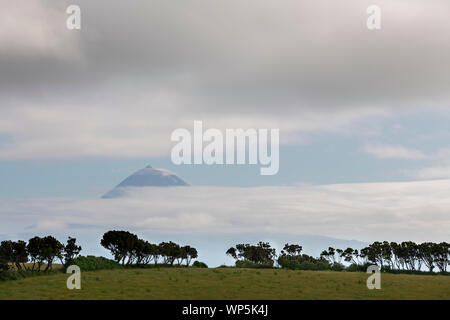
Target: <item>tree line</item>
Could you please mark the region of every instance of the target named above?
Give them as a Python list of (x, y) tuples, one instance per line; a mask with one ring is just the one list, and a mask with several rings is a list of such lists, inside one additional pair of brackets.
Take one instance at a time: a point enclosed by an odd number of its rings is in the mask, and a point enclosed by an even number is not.
[[(446, 242), (436, 243), (431, 242), (417, 243), (410, 241), (406, 241), (399, 243), (385, 241), (381, 242), (377, 241), (359, 250), (351, 248), (342, 249), (330, 247), (322, 252), (318, 258), (303, 253), (303, 247), (298, 244), (286, 244), (278, 255), (270, 243), (260, 241), (256, 245), (244, 244), (238, 244), (228, 249), (226, 254), (234, 258), (236, 267), (278, 267), (292, 269), (317, 270), (333, 270), (364, 271), (368, 265), (376, 264), (384, 271), (388, 272), (405, 271), (412, 272), (428, 270), (428, 271), (446, 273), (450, 261), (450, 244)], [(166, 266), (181, 265), (190, 266), (193, 259), (198, 257), (197, 249), (188, 245), (183, 246), (171, 241), (155, 244), (139, 238), (136, 234), (125, 231), (112, 230), (103, 234), (100, 244), (110, 252), (115, 262), (123, 266), (131, 266), (162, 265)], [(26, 242), (21, 240), (17, 241), (6, 240), (0, 243), (0, 272), (10, 270), (11, 266), (18, 271), (51, 271), (55, 261), (59, 260), (65, 270), (79, 255), (82, 249), (77, 243), (75, 238), (69, 237), (64, 245), (52, 236), (40, 237), (36, 236)], [(197, 261), (193, 265), (204, 267), (207, 266)]]
[(450, 244), (445, 242), (438, 243), (426, 242), (420, 244), (410, 241), (405, 241), (400, 243), (384, 241), (380, 242), (377, 241), (364, 248), (359, 251), (355, 249), (349, 248), (344, 250), (331, 248), (322, 252), (321, 256), (327, 259), (331, 262), (336, 262), (340, 263), (343, 261), (359, 265), (369, 263), (376, 264), (383, 270), (396, 270), (421, 271), (423, 267), (432, 272), (436, 269), (442, 272), (446, 272), (450, 259)]
[[(75, 238), (69, 237), (65, 245), (52, 236), (40, 237), (35, 236), (26, 242), (21, 240), (17, 241), (6, 240), (0, 243), (0, 271), (9, 271), (11, 267), (17, 271), (51, 271), (55, 261), (59, 261), (63, 266), (63, 270), (73, 263), (82, 250), (81, 246), (78, 246)], [(183, 246), (171, 241), (154, 244), (140, 238), (136, 235), (127, 231), (119, 231), (113, 230), (105, 233), (100, 242), (103, 247), (110, 251), (115, 261), (123, 266), (143, 266), (152, 263), (156, 265), (160, 264), (172, 266), (175, 264), (179, 266), (181, 265), (190, 266), (193, 259), (198, 257), (197, 249), (188, 245)], [(194, 266), (205, 267), (206, 265), (198, 261)]]
[(419, 244), (409, 241), (398, 243), (385, 241), (381, 242), (377, 241), (359, 250), (351, 248), (342, 249), (330, 247), (322, 252), (318, 258), (306, 254), (302, 254), (303, 248), (300, 244), (286, 244), (277, 257), (275, 249), (267, 242), (260, 242), (256, 245), (244, 244), (239, 244), (226, 250), (226, 254), (236, 259), (236, 266), (251, 267), (273, 267), (276, 261), (280, 268), (315, 270), (334, 270), (338, 271), (346, 269), (350, 271), (365, 271), (366, 266), (375, 264), (379, 266), (382, 271), (423, 271), (426, 267), (430, 272), (437, 271), (445, 273), (450, 262), (450, 244), (445, 242), (438, 243), (426, 242)]
[(9, 269), (11, 264), (17, 271), (27, 270), (40, 272), (43, 265), (46, 264), (44, 271), (51, 271), (54, 261), (60, 261), (64, 268), (72, 264), (73, 260), (78, 256), (82, 248), (76, 244), (76, 239), (69, 237), (65, 245), (52, 236), (40, 237), (37, 236), (30, 239), (26, 242), (21, 240), (17, 241), (11, 241), (9, 240), (0, 242), (0, 270), (5, 271)]
[(160, 263), (167, 265), (173, 266), (175, 262), (179, 266), (183, 264), (189, 266), (192, 260), (198, 257), (197, 249), (188, 245), (181, 246), (171, 241), (167, 242), (162, 242), (158, 244), (153, 244), (141, 239), (136, 235), (127, 231), (118, 231), (114, 230), (106, 232), (101, 240), (101, 245), (105, 248), (110, 251), (115, 261), (124, 265), (136, 265), (140, 266), (152, 263), (156, 265)]

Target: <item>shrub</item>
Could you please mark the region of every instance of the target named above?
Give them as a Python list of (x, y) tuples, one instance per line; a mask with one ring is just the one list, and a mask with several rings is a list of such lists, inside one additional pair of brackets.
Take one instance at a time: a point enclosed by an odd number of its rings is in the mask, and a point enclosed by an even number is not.
[(236, 267), (239, 268), (273, 268), (273, 262), (271, 263), (261, 264), (263, 263), (255, 263), (250, 261), (244, 260), (237, 260), (236, 263)]
[(341, 271), (345, 270), (345, 266), (343, 264), (336, 262), (332, 264), (331, 269), (331, 270), (336, 271)]
[(0, 281), (6, 280), (9, 279), (10, 275), (9, 266), (7, 262), (5, 261), (0, 260)]
[(268, 242), (264, 242), (260, 241), (257, 245), (243, 244), (238, 244), (234, 247), (229, 248), (226, 252), (226, 254), (231, 256), (236, 260), (236, 264), (240, 260), (248, 261), (254, 264), (269, 265), (273, 266), (274, 260), (276, 256), (276, 251)]
[(202, 268), (208, 268), (207, 264), (203, 262), (197, 261), (195, 261), (192, 265), (193, 267)]
[(322, 270), (320, 271), (326, 270), (330, 270), (330, 266), (328, 262), (319, 260), (319, 261), (312, 262), (310, 261), (306, 261), (299, 264), (299, 270)]
[(1, 260), (0, 261), (0, 272), (5, 272), (9, 270), (9, 266), (7, 261)]
[(73, 260), (73, 264), (79, 266), (82, 272), (83, 271), (89, 271), (107, 269), (111, 269), (122, 268), (122, 266), (117, 262), (103, 257), (89, 256), (80, 256)]
[(278, 263), (282, 269), (283, 268), (294, 270), (330, 270), (331, 266), (327, 260), (321, 259), (316, 259), (312, 257), (306, 255), (302, 255), (295, 258), (291, 258), (287, 256), (282, 256), (278, 259)]
[(0, 271), (0, 281), (13, 280), (17, 280), (26, 278), (31, 277), (40, 276), (44, 276), (59, 273), (62, 271), (60, 270), (50, 270), (46, 272), (39, 272), (36, 270), (12, 270), (8, 270)]
[(356, 264), (354, 263), (350, 265), (346, 268), (346, 271), (351, 272), (366, 272), (369, 266), (373, 265), (373, 263), (367, 262), (368, 263), (360, 264)]

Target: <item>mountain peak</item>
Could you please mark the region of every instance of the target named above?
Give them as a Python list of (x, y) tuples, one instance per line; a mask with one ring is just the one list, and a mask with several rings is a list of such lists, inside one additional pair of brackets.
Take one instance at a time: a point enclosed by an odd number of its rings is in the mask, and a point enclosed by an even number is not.
[(126, 195), (126, 189), (129, 187), (159, 187), (182, 186), (190, 186), (188, 184), (174, 173), (168, 170), (164, 169), (154, 169), (150, 164), (144, 168), (137, 171), (125, 179), (109, 192), (102, 196), (102, 198), (117, 198)]

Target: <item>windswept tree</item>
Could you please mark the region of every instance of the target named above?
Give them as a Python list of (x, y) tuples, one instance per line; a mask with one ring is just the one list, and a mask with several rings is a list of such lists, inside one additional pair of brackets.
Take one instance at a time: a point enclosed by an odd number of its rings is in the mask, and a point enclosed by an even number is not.
[(76, 238), (73, 238), (69, 237), (66, 244), (63, 248), (62, 253), (62, 257), (61, 261), (64, 267), (65, 268), (66, 268), (72, 264), (74, 259), (79, 255), (82, 249), (81, 246), (76, 245)]
[(400, 270), (405, 268), (405, 263), (406, 263), (405, 259), (406, 255), (405, 249), (399, 244), (395, 242), (391, 242), (390, 245), (392, 251), (393, 257), (393, 263), (396, 269)]
[(281, 249), (281, 255), (285, 255), (285, 256), (294, 258), (301, 255), (303, 248), (302, 246), (295, 244), (290, 244), (286, 243), (283, 249), (282, 251)]
[(32, 262), (32, 270), (34, 271), (37, 264), (37, 271), (40, 271), (43, 263), (45, 259), (44, 258), (42, 254), (43, 248), (43, 239), (37, 236), (30, 239), (29, 240), (27, 246), (27, 250)]
[(435, 259), (435, 263), (441, 272), (445, 272), (447, 271), (447, 267), (449, 263), (450, 255), (450, 244), (446, 242), (442, 242), (438, 244), (437, 244), (436, 248)]
[(158, 245), (150, 243), (147, 241), (140, 239), (136, 242), (133, 252), (133, 254), (135, 258), (135, 263), (138, 265), (145, 265), (149, 264), (152, 260), (157, 264), (157, 262), (159, 254), (159, 250)]
[(359, 257), (363, 259), (364, 263), (370, 262), (375, 264), (380, 265), (381, 269), (385, 267), (393, 268), (393, 252), (390, 243), (386, 241), (382, 242), (377, 241), (360, 250)]
[(101, 241), (101, 245), (105, 248), (110, 251), (114, 258), (114, 260), (123, 265), (127, 264), (128, 265), (132, 263), (136, 257), (135, 256), (135, 249), (139, 244), (139, 240), (137, 236), (127, 231), (119, 231), (113, 230), (105, 233)]
[(329, 269), (330, 265), (328, 261), (322, 257), (318, 259), (306, 254), (302, 254), (302, 246), (295, 244), (285, 244), (277, 260), (278, 264), (281, 268), (292, 269), (309, 269), (322, 270)]
[(13, 264), (16, 268), (18, 270), (26, 269), (25, 263), (28, 262), (28, 253), (27, 249), (26, 242), (20, 240), (16, 242), (14, 241), (2, 241), (0, 245), (0, 261), (5, 261), (6, 265), (9, 262)]
[(154, 264), (157, 265), (160, 257), (161, 255), (161, 250), (159, 246), (160, 245), (155, 244), (151, 244), (150, 251), (150, 253), (152, 257)]
[(187, 246), (183, 246), (181, 249), (182, 253), (182, 257), (186, 260), (186, 266), (189, 266), (192, 260), (192, 259), (196, 259), (198, 257), (198, 253), (196, 249), (197, 248), (190, 247), (188, 244)]
[(42, 237), (42, 242), (41, 253), (43, 260), (47, 262), (47, 266), (45, 270), (44, 271), (52, 270), (53, 263), (55, 259), (61, 257), (64, 246), (55, 238), (52, 236), (47, 236), (43, 238)]
[(336, 257), (340, 255), (338, 253), (337, 255), (337, 250), (340, 250), (338, 251), (343, 251), (339, 249), (335, 250), (333, 247), (329, 247), (328, 250), (324, 250), (320, 255), (320, 257), (326, 260), (331, 264), (337, 263), (339, 258)]
[(159, 244), (160, 252), (160, 253), (163, 258), (163, 263), (166, 264), (173, 265), (175, 261), (181, 254), (181, 247), (177, 244), (171, 241), (167, 242), (163, 242)]
[(343, 258), (345, 262), (349, 263), (358, 264), (359, 260), (358, 259), (359, 255), (358, 250), (349, 247), (344, 250), (343, 250), (341, 255)]
[(5, 272), (9, 270), (9, 268), (8, 261), (4, 260), (0, 258), (0, 275), (3, 272)]
[(424, 242), (426, 243), (422, 243), (419, 245), (420, 257), (421, 259), (425, 265), (429, 270), (429, 271), (433, 272), (435, 266), (434, 264), (437, 258), (436, 258), (438, 251), (438, 245), (434, 243), (430, 242)]
[(418, 251), (418, 245), (415, 243), (411, 241), (405, 241), (407, 242), (403, 242), (399, 245), (402, 247), (403, 251), (403, 256), (407, 269), (412, 271), (416, 270), (417, 263), (418, 259), (420, 262)]
[(228, 255), (237, 260), (238, 259), (236, 249), (235, 247), (233, 247), (229, 248), (226, 252), (226, 255)]
[(228, 249), (226, 253), (234, 258), (238, 261), (240, 260), (247, 261), (257, 264), (266, 265), (273, 265), (276, 254), (276, 250), (267, 242), (260, 242), (256, 245), (244, 244), (238, 244), (233, 248)]
[(427, 242), (420, 244), (410, 241), (404, 241), (400, 243), (383, 241), (384, 242), (375, 242), (360, 250), (360, 256), (364, 257), (369, 261), (378, 265), (385, 270), (389, 267), (391, 269), (414, 271), (421, 271), (423, 265), (432, 273), (437, 266), (440, 272), (446, 272), (449, 261), (449, 244), (444, 242), (439, 244), (435, 243)]

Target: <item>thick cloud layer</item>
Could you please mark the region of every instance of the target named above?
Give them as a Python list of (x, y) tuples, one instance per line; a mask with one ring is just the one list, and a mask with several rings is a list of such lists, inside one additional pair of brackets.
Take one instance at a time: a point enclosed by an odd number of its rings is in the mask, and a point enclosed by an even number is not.
[(65, 26), (65, 10), (71, 1), (33, 0), (4, 1), (7, 9), (0, 12), (0, 159), (95, 156), (123, 156), (130, 157), (167, 156), (170, 151), (170, 132), (179, 127), (191, 127), (194, 119), (203, 120), (208, 127), (229, 127), (280, 128), (283, 143), (298, 141), (293, 136), (306, 132), (323, 131), (336, 131), (366, 117), (387, 116), (413, 108), (436, 108), (449, 106), (450, 78), (450, 7), (447, 0), (426, 1), (404, 0), (377, 1), (382, 10), (382, 31), (369, 31), (366, 27), (366, 9), (373, 1), (352, 1), (342, 2), (330, 0), (308, 1), (287, 0), (282, 3), (271, 0), (191, 1), (135, 0), (118, 2), (81, 0), (77, 2), (82, 11), (82, 31), (68, 31)]
[(118, 228), (165, 234), (220, 235), (233, 234), (259, 234), (266, 237), (272, 234), (313, 234), (345, 239), (356, 239), (364, 241), (384, 240), (445, 241), (449, 238), (450, 223), (448, 212), (450, 201), (447, 196), (450, 180), (418, 182), (327, 185), (321, 186), (239, 188), (205, 187), (156, 188), (152, 187), (130, 189), (129, 198), (86, 200), (60, 199), (40, 199), (17, 201), (4, 199), (0, 201), (0, 217), (3, 232), (10, 234), (27, 232), (34, 233), (70, 232), (73, 227), (79, 230)]

